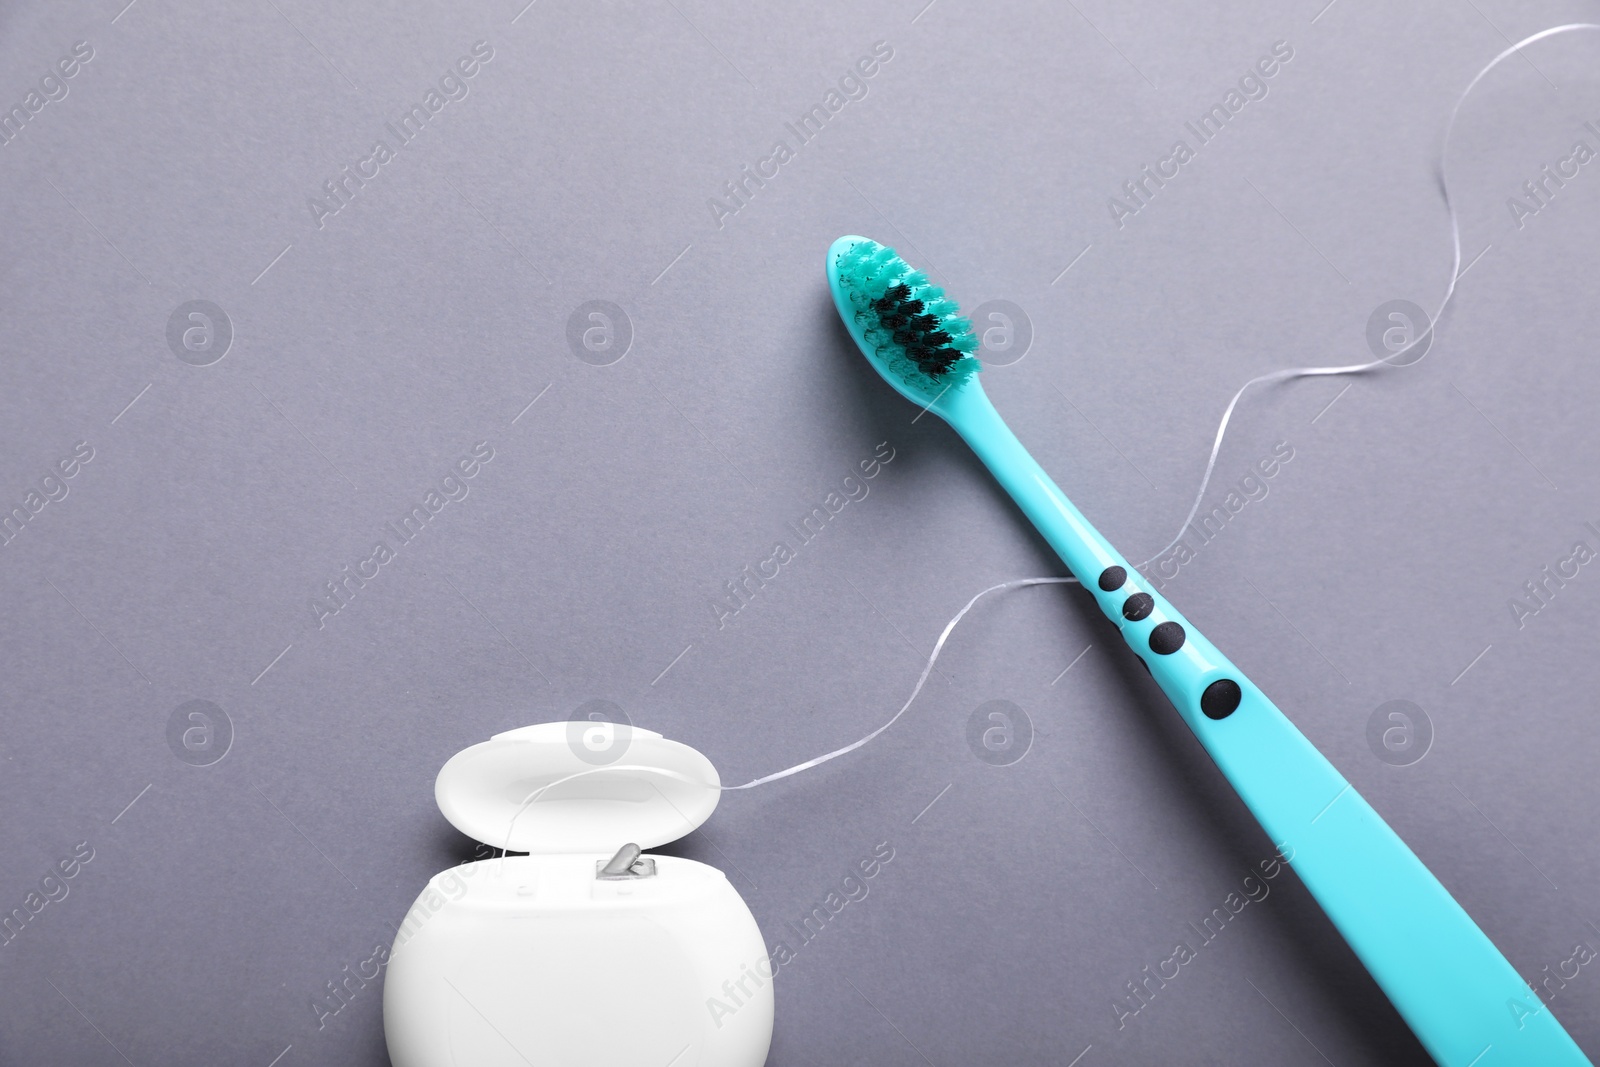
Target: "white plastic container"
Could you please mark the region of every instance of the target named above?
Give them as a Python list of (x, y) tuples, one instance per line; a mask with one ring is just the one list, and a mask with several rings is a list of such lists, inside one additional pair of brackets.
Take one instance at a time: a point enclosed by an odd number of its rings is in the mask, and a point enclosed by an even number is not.
[(759, 929), (747, 906), (719, 869), (671, 856), (613, 859), (630, 842), (647, 849), (690, 833), (709, 816), (720, 798), (720, 778), (709, 760), (696, 750), (649, 731), (612, 724), (556, 722), (509, 731), (459, 753), (442, 768), (434, 788), (440, 809), (457, 828), (479, 841), (529, 855), (498, 857), (462, 865), (433, 877), (407, 916), (391, 950), (384, 990), (385, 1032), (393, 1067), (758, 1067), (766, 1061), (773, 1025), (771, 969)]

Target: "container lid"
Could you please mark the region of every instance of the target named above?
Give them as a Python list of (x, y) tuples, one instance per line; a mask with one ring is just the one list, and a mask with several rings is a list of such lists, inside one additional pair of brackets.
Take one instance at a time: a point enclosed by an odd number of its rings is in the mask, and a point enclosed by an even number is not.
[(476, 840), (510, 851), (536, 854), (611, 853), (630, 841), (648, 849), (689, 834), (708, 818), (720, 800), (720, 777), (708, 758), (692, 747), (625, 724), (581, 720), (534, 725), (499, 734), (456, 754), (441, 768), (434, 789), (439, 809), (455, 827)]

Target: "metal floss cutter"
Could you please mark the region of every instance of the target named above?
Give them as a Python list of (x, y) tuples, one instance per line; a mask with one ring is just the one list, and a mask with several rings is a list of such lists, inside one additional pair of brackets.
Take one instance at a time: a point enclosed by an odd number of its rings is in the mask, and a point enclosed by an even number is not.
[[(759, 1067), (767, 1058), (774, 1020), (771, 970), (762, 936), (750, 910), (720, 870), (692, 860), (639, 852), (682, 837), (706, 821), (721, 797), (720, 776), (707, 758), (691, 747), (625, 724), (548, 722), (503, 733), (452, 756), (435, 780), (436, 801), (447, 820), (474, 839), (527, 856), (499, 856), (465, 864), (434, 876), (407, 915), (394, 941), (384, 985), (383, 1017), (393, 1067), (666, 1067)], [(610, 741), (599, 756), (585, 741), (598, 731)]]

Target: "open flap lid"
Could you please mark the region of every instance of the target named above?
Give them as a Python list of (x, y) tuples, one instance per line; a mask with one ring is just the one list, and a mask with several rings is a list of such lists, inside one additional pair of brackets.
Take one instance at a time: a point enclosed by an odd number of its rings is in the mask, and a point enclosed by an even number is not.
[(510, 851), (536, 854), (611, 853), (630, 841), (648, 849), (689, 834), (708, 818), (720, 800), (720, 777), (711, 762), (696, 749), (653, 732), (619, 724), (582, 720), (540, 724), (506, 732), (459, 752), (444, 765), (435, 781), (438, 808), (455, 827), (474, 839)]

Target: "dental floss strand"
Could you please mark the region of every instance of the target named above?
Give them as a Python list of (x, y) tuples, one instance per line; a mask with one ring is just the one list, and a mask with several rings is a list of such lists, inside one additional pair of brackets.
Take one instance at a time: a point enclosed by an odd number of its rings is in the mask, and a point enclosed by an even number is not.
[[(1348, 365), (1292, 368), (1269, 372), (1246, 381), (1233, 395), (1221, 416), (1196, 498), (1175, 536), (1168, 544), (1138, 566), (1143, 569), (1177, 545), (1188, 525), (1197, 515), (1215, 468), (1227, 429), (1239, 400), (1254, 386), (1306, 377), (1360, 374), (1395, 365), (1395, 361), (1418, 346), (1431, 342), (1437, 323), (1453, 300), (1461, 274), (1461, 247), (1459, 218), (1447, 181), (1450, 144), (1461, 109), (1476, 86), (1502, 62), (1536, 42), (1570, 32), (1600, 30), (1600, 23), (1571, 23), (1545, 29), (1509, 46), (1475, 74), (1453, 105), (1445, 127), (1436, 175), (1450, 225), (1453, 260), (1452, 273), (1438, 308), (1430, 317), (1427, 329), (1401, 349), (1369, 362)], [(861, 748), (890, 728), (908, 709), (920, 693), (952, 631), (981, 598), (993, 592), (1043, 584), (1078, 584), (1074, 577), (1024, 578), (994, 585), (979, 592), (947, 623), (937, 640), (907, 701), (886, 723), (855, 742), (799, 764), (740, 785), (720, 787), (725, 791), (743, 790), (774, 782), (817, 766)], [(1428, 352), (1426, 347), (1422, 355), (1404, 367), (1421, 362)]]

